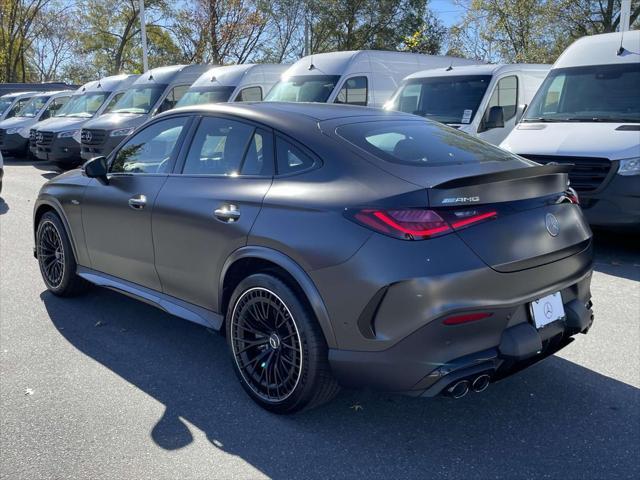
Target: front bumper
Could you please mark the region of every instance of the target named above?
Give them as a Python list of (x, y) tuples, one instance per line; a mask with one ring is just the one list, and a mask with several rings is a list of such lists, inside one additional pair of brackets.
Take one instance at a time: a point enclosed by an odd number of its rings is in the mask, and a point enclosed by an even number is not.
[(72, 138), (59, 138), (55, 137), (51, 143), (46, 145), (37, 144), (37, 148), (36, 155), (38, 159), (51, 161), (57, 163), (72, 166), (80, 164), (82, 161), (80, 154), (81, 146)]
[(18, 154), (23, 154), (26, 150), (29, 140), (23, 137), (17, 133), (13, 134), (4, 134), (2, 144), (0, 144), (0, 152), (4, 155), (8, 155), (10, 156)]
[(585, 216), (591, 225), (609, 227), (623, 227), (640, 228), (640, 176), (623, 176), (615, 174), (608, 183), (596, 192), (580, 194), (581, 205)]
[(82, 160), (89, 160), (96, 157), (107, 156), (126, 138), (125, 136), (114, 137), (108, 136), (109, 131), (104, 142), (99, 145), (90, 145), (82, 142), (80, 154)]

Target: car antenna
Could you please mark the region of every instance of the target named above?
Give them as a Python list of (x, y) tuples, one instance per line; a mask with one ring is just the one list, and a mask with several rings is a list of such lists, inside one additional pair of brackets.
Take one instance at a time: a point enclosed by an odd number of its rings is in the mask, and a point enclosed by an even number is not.
[(621, 32), (621, 37), (620, 44), (619, 48), (617, 52), (617, 56), (622, 56), (626, 49), (623, 47), (624, 31)]
[(445, 70), (445, 71), (449, 71), (453, 70), (452, 62)]
[(308, 69), (309, 70), (311, 71), (312, 70), (316, 67), (315, 66), (313, 63), (313, 54), (311, 54), (310, 59), (310, 63)]

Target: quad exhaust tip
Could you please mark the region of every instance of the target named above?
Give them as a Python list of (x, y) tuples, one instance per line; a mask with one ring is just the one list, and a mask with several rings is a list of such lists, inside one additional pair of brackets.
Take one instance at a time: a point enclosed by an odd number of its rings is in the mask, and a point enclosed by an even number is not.
[(447, 390), (448, 395), (455, 399), (463, 398), (469, 391), (471, 383), (467, 380), (461, 380), (450, 386)]
[(477, 393), (485, 391), (489, 386), (491, 379), (490, 375), (486, 374), (483, 374), (476, 377), (472, 380), (468, 379), (459, 380), (446, 389), (446, 394), (454, 399), (458, 399), (463, 397), (471, 390)]
[(487, 389), (490, 383), (490, 377), (487, 373), (482, 375), (480, 375), (473, 380), (471, 387), (473, 391), (478, 393), (482, 392)]

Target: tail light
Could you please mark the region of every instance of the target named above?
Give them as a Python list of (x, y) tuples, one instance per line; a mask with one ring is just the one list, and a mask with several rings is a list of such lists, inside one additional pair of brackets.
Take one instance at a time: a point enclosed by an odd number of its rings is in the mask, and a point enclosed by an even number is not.
[(472, 313), (470, 314), (465, 314), (447, 317), (443, 322), (443, 324), (448, 325), (457, 325), (471, 322), (480, 320), (491, 317), (493, 313)]
[(572, 204), (576, 204), (579, 205), (579, 197), (577, 193), (573, 188), (570, 187), (566, 190), (565, 195), (569, 200)]
[(422, 240), (447, 234), (476, 223), (496, 217), (498, 213), (494, 211), (486, 212), (478, 212), (477, 210), (460, 212), (438, 212), (428, 209), (407, 208), (390, 210), (366, 209), (359, 210), (349, 216), (362, 225), (384, 234), (397, 238), (407, 240)]

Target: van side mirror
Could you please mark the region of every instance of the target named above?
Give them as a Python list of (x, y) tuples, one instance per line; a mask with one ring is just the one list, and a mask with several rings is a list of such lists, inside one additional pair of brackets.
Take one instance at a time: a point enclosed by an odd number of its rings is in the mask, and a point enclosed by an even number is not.
[(90, 178), (95, 178), (99, 180), (102, 184), (108, 184), (108, 176), (107, 178), (108, 168), (107, 159), (103, 156), (92, 159), (86, 162), (83, 167), (86, 176)]
[(485, 129), (502, 128), (504, 127), (504, 108), (501, 106), (492, 106), (489, 111), (488, 117), (485, 123)]

